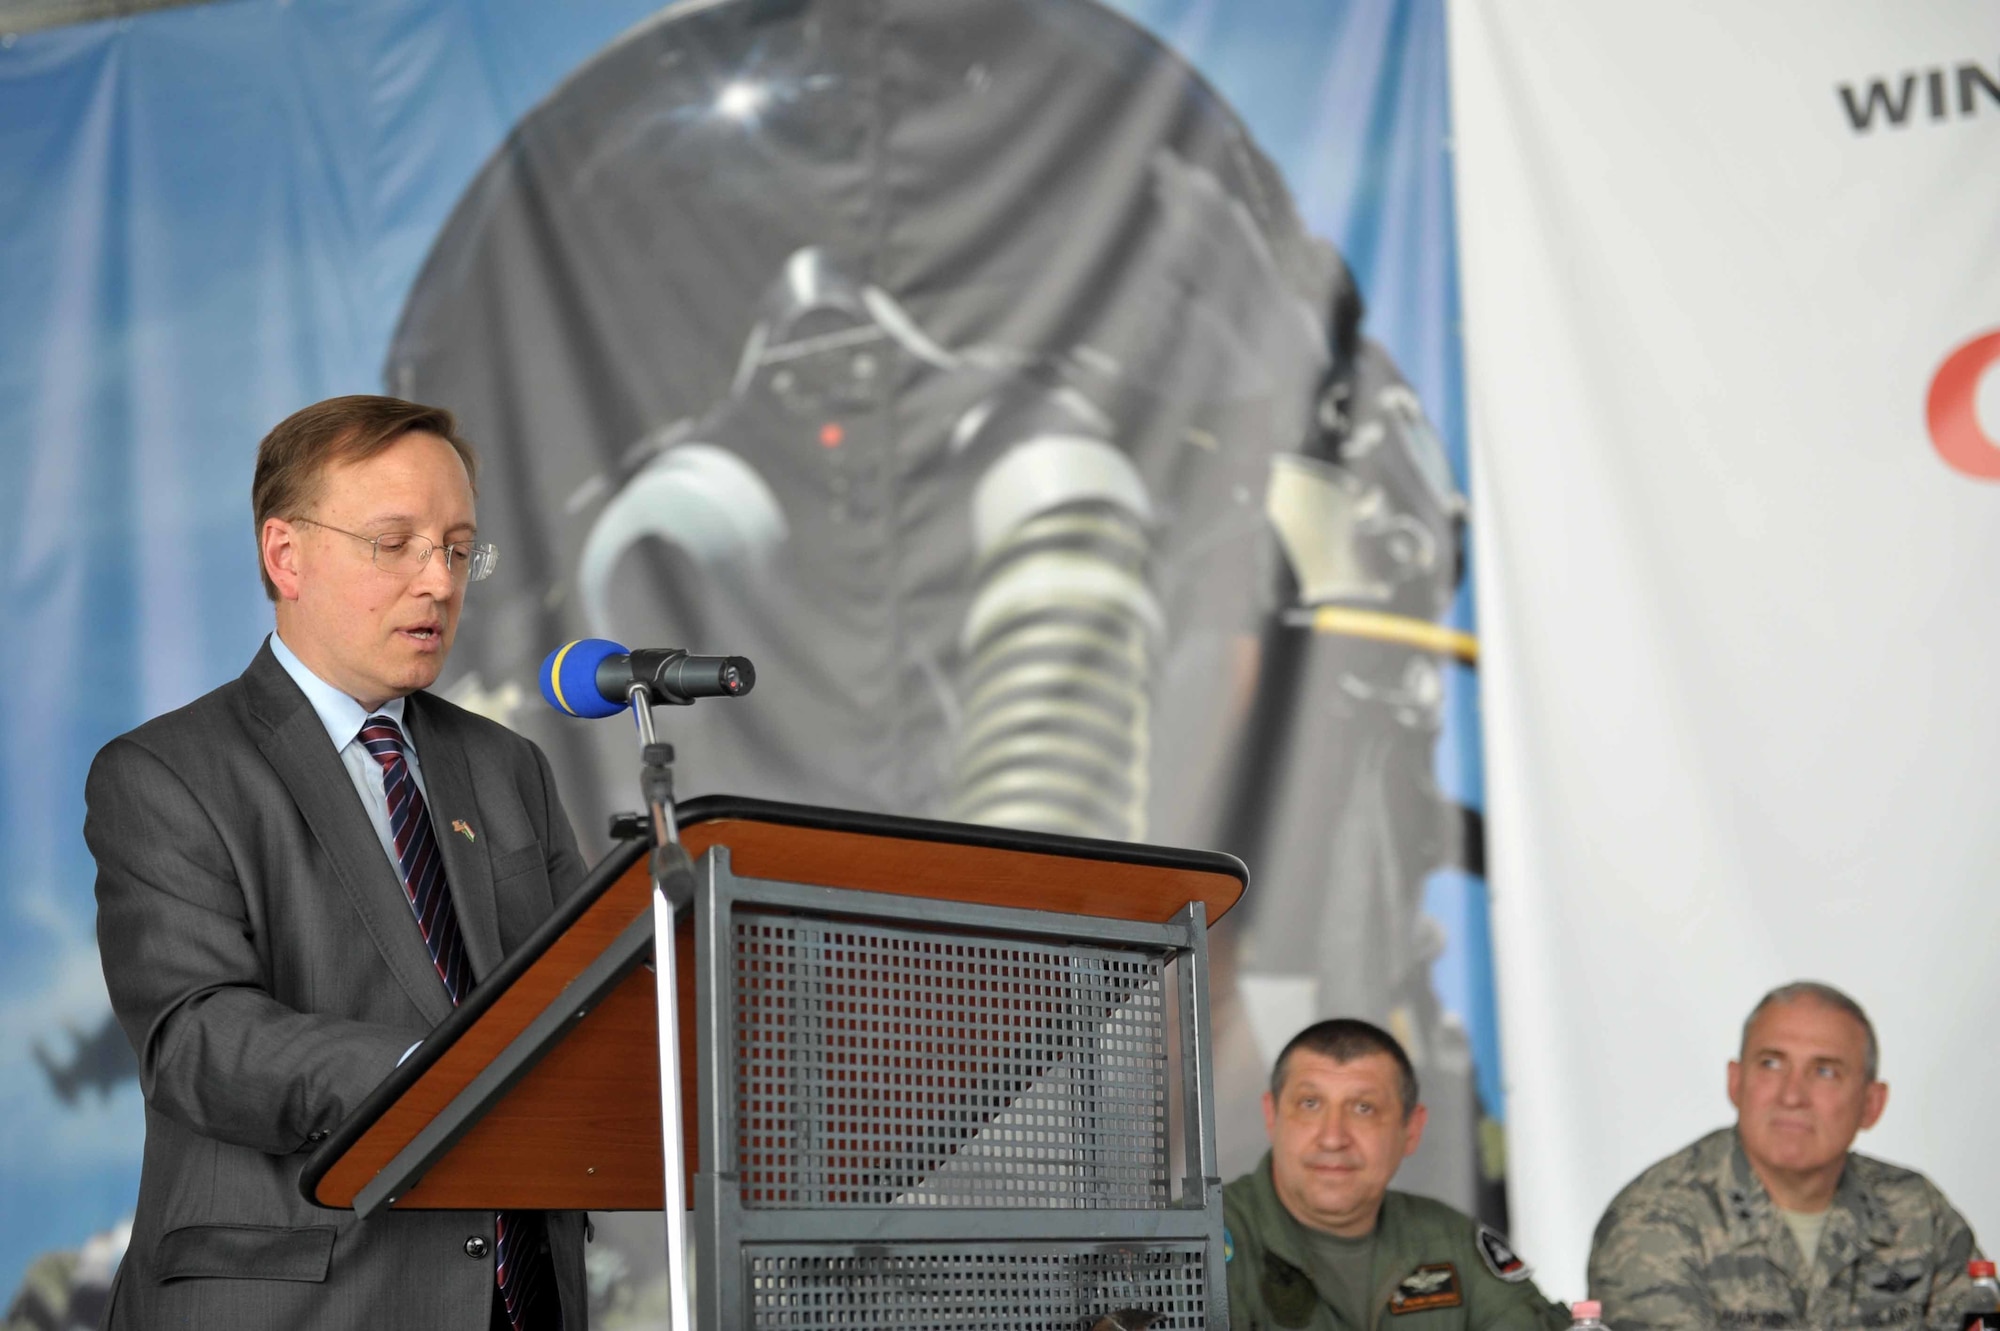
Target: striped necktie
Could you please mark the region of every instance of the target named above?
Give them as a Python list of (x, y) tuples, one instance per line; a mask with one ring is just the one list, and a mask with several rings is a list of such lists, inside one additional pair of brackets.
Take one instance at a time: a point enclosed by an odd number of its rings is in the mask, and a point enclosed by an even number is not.
[[(391, 833), (404, 890), (437, 973), (455, 1007), (472, 988), (473, 978), (430, 816), (406, 759), (401, 731), (393, 719), (379, 714), (367, 718), (358, 737), (382, 768)], [(542, 1331), (561, 1327), (560, 1306), (555, 1296), (553, 1264), (546, 1250), (545, 1219), (541, 1212), (496, 1212), (496, 1280), (508, 1325), (515, 1331)]]

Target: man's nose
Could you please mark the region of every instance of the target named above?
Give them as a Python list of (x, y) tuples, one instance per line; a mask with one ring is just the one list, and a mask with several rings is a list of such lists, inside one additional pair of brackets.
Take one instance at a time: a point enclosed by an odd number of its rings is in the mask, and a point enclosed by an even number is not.
[(1792, 1069), (1785, 1073), (1780, 1083), (1780, 1095), (1781, 1103), (1788, 1106), (1798, 1106), (1806, 1104), (1809, 1100), (1807, 1080), (1808, 1072), (1802, 1069)]
[(458, 584), (452, 571), (448, 566), (451, 561), (444, 546), (440, 545), (433, 548), (427, 560), (422, 564), (413, 580), (411, 590), (419, 594), (429, 595), (439, 599), (447, 599), (456, 591)]
[(1320, 1117), (1315, 1143), (1323, 1150), (1339, 1150), (1351, 1144), (1352, 1134), (1345, 1115), (1336, 1108), (1331, 1108)]

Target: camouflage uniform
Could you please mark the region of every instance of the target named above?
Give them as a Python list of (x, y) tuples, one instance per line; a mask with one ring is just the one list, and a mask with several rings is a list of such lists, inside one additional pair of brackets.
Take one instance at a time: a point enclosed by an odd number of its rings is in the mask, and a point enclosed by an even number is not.
[(1376, 1233), (1374, 1311), (1368, 1327), (1348, 1327), (1313, 1281), (1306, 1233), (1276, 1197), (1267, 1154), (1257, 1169), (1225, 1187), (1225, 1251), (1233, 1331), (1279, 1331), (1280, 1327), (1316, 1331), (1554, 1331), (1569, 1327), (1568, 1315), (1538, 1292), (1526, 1267), (1498, 1234), (1441, 1202), (1392, 1190), (1385, 1195)]
[(1930, 1182), (1918, 1173), (1850, 1152), (1819, 1242), (1817, 1260), (1807, 1260), (1729, 1128), (1714, 1132), (1646, 1170), (1615, 1198), (1597, 1227), (1589, 1263), (1590, 1296), (1602, 1302), (1605, 1322), (1618, 1331), (1693, 1331), (1697, 1328), (1756, 1327), (1844, 1331), (1848, 1328), (1926, 1328), (1956, 1331), (1970, 1290), (1965, 1265), (1977, 1251), (1969, 1225)]

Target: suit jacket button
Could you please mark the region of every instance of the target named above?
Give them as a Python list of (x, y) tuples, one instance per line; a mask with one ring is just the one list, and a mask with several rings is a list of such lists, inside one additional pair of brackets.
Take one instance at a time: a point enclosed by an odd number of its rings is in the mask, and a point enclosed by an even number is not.
[(483, 1259), (488, 1255), (491, 1246), (489, 1240), (479, 1234), (466, 1238), (464, 1245), (464, 1250), (468, 1256), (477, 1259)]
[(327, 1131), (323, 1130), (316, 1130), (309, 1133), (308, 1140), (316, 1143), (325, 1140), (328, 1135)]

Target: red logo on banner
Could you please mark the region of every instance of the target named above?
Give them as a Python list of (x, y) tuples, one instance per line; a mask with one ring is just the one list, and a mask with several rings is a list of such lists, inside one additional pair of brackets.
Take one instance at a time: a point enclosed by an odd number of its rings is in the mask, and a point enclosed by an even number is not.
[(2000, 331), (1983, 334), (1951, 352), (1932, 379), (1927, 404), (1927, 420), (1933, 445), (1948, 465), (1967, 475), (1984, 479), (2000, 479), (2000, 440), (1985, 432), (1978, 418), (1976, 399), (1981, 378), (1988, 369), (2000, 363)]

